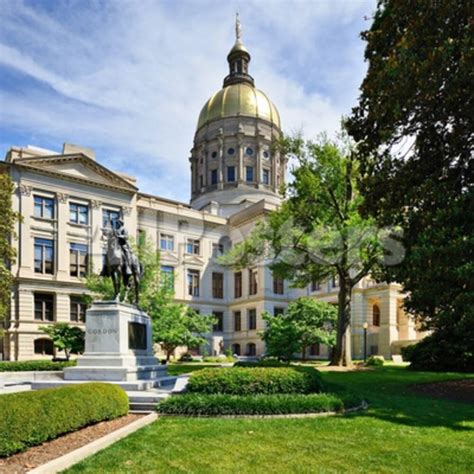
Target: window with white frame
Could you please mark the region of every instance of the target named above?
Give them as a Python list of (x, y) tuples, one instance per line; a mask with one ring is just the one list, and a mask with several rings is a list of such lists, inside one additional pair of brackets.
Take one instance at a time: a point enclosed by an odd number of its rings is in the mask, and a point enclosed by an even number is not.
[(69, 220), (71, 223), (83, 225), (87, 225), (89, 222), (89, 209), (88, 205), (71, 202), (69, 205), (69, 212), (70, 210)]
[(198, 297), (200, 292), (200, 270), (188, 269), (187, 274), (188, 295)]
[(34, 269), (35, 273), (48, 274), (54, 274), (54, 242), (52, 239), (36, 238), (34, 240)]
[(186, 248), (186, 253), (190, 254), (199, 255), (200, 253), (200, 241), (195, 239), (187, 239)]
[(170, 251), (174, 251), (174, 238), (172, 235), (166, 234), (160, 234), (160, 248), (161, 250)]
[(54, 198), (38, 195), (34, 195), (34, 216), (39, 218), (50, 219), (54, 219), (55, 215), (55, 203)]
[(70, 276), (77, 277), (85, 277), (87, 273), (88, 269), (88, 246), (84, 244), (70, 243)]

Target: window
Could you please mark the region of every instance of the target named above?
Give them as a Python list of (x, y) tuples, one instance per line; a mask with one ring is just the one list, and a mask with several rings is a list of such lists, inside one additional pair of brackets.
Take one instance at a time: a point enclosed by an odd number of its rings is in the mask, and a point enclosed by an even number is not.
[(44, 321), (54, 321), (54, 297), (52, 294), (34, 293), (34, 319)]
[(192, 296), (199, 296), (200, 274), (199, 270), (193, 270), (189, 269), (187, 273), (188, 289), (188, 294)]
[(193, 239), (189, 239), (187, 240), (186, 253), (191, 254), (199, 255), (200, 251), (200, 241), (198, 240)]
[(253, 182), (254, 178), (253, 176), (253, 172), (254, 170), (252, 166), (246, 166), (246, 181), (249, 182)]
[(216, 158), (217, 156), (217, 151), (213, 151), (211, 155), (212, 158)]
[(310, 345), (310, 349), (309, 354), (311, 356), (319, 356), (320, 354), (320, 345), (317, 343)]
[(215, 322), (213, 326), (213, 331), (216, 332), (222, 332), (223, 330), (223, 312), (214, 312), (212, 313), (216, 321)]
[(241, 311), (236, 311), (232, 314), (234, 314), (234, 331), (238, 332), (241, 331)]
[(285, 310), (285, 308), (281, 307), (274, 307), (274, 311), (273, 312), (274, 316), (277, 316), (281, 314), (284, 314)]
[(256, 354), (256, 345), (253, 343), (248, 343), (247, 346), (247, 355), (250, 356), (255, 356)]
[(203, 186), (203, 175), (200, 175), (199, 178), (200, 187), (202, 188)]
[(35, 238), (34, 243), (34, 263), (35, 273), (50, 274), (54, 274), (54, 241), (49, 239)]
[(274, 276), (273, 279), (273, 290), (274, 294), (284, 294), (284, 279), (279, 277)]
[(41, 339), (36, 339), (34, 342), (34, 352), (35, 354), (44, 355), (54, 355), (54, 346), (52, 340), (44, 338), (39, 338)]
[(257, 270), (255, 269), (250, 269), (249, 272), (249, 295), (253, 295), (257, 294), (258, 289), (257, 278)]
[(89, 221), (89, 207), (86, 205), (74, 203), (70, 203), (70, 217), (69, 219), (71, 223), (79, 224), (83, 225), (87, 225)]
[(257, 316), (256, 309), (249, 309), (248, 312), (248, 330), (256, 330), (257, 322)]
[(116, 222), (119, 218), (120, 220), (121, 215), (120, 211), (116, 210), (107, 209), (103, 209), (102, 213), (103, 217), (103, 223), (102, 225), (104, 228), (109, 227), (115, 228), (116, 226)]
[(338, 276), (333, 276), (332, 279), (331, 283), (332, 287), (333, 288), (335, 288), (339, 287), (339, 278)]
[(212, 257), (215, 258), (219, 257), (219, 256), (223, 255), (224, 251), (224, 247), (223, 244), (213, 243), (212, 246)]
[(217, 169), (213, 169), (215, 170), (211, 170), (211, 185), (216, 185), (218, 181), (218, 178)]
[(70, 301), (70, 321), (75, 322), (85, 322), (86, 316), (87, 305), (82, 300), (80, 297), (71, 296)]
[(241, 348), (240, 344), (237, 343), (232, 345), (232, 351), (234, 355), (240, 356), (241, 354)]
[(87, 245), (74, 243), (70, 243), (70, 275), (76, 277), (85, 277), (88, 269), (88, 249)]
[(223, 273), (213, 272), (212, 275), (212, 294), (213, 298), (222, 299), (223, 299), (224, 295), (223, 296), (224, 290), (223, 288), (224, 284), (224, 275)]
[(54, 199), (46, 197), (34, 195), (34, 216), (36, 217), (48, 219), (54, 219)]
[(162, 265), (161, 270), (162, 284), (168, 286), (169, 288), (173, 288), (174, 286), (174, 266)]
[(230, 182), (234, 182), (235, 180), (235, 166), (230, 166), (228, 167), (227, 168), (227, 181)]
[(174, 251), (174, 237), (171, 235), (164, 234), (160, 234), (160, 248), (161, 250)]
[(314, 280), (311, 283), (311, 292), (320, 291), (320, 283), (318, 281)]
[(270, 156), (268, 151), (264, 150), (266, 151), (263, 151), (263, 157), (266, 159), (270, 157), (268, 156)]
[(234, 298), (238, 298), (242, 297), (242, 272), (238, 272), (234, 273)]
[(245, 151), (246, 155), (251, 156), (253, 155), (253, 149), (251, 147), (247, 147)]
[(263, 184), (268, 185), (270, 184), (270, 174), (268, 169), (263, 169), (262, 172), (262, 180)]
[(235, 149), (233, 148), (229, 148), (227, 152), (229, 156), (230, 155), (233, 155), (235, 153)]
[(372, 322), (373, 326), (380, 326), (380, 308), (378, 305), (374, 305), (372, 309)]

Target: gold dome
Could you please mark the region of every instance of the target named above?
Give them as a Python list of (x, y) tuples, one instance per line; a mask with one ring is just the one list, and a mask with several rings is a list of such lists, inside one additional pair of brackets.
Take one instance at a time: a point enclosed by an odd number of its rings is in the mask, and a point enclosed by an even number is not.
[(202, 126), (211, 121), (216, 119), (229, 117), (242, 116), (259, 118), (269, 122), (280, 128), (280, 116), (275, 106), (263, 92), (246, 83), (237, 83), (225, 87), (213, 95), (205, 104), (199, 116), (197, 128), (199, 130)]

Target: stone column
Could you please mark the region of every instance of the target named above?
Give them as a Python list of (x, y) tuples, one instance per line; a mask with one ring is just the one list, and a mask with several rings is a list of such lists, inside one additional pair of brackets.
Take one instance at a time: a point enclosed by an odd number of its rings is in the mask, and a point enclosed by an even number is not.
[(219, 143), (218, 162), (218, 182), (217, 189), (223, 189), (224, 185), (224, 162), (225, 158), (224, 147), (225, 147), (223, 134), (222, 133), (222, 129), (219, 130), (220, 134), (217, 138)]
[(19, 249), (20, 251), (18, 256), (20, 277), (29, 277), (34, 275), (34, 241), (30, 231), (32, 223), (32, 218), (34, 211), (32, 191), (32, 186), (21, 184), (19, 185), (20, 201), (19, 210), (23, 218), (19, 225), (20, 229), (19, 236)]
[(241, 183), (245, 182), (245, 178), (243, 164), (243, 140), (244, 136), (242, 132), (237, 135), (237, 144), (238, 142), (237, 151), (237, 160), (238, 158), (237, 165), (237, 183)]
[(386, 358), (391, 359), (391, 342), (398, 340), (397, 319), (397, 311), (398, 305), (397, 292), (389, 286), (386, 291), (382, 294), (380, 307), (381, 313), (381, 322), (379, 336), (378, 352)]
[(59, 280), (69, 280), (69, 245), (67, 239), (67, 232), (69, 217), (69, 212), (68, 195), (65, 193), (57, 193), (56, 238), (55, 246), (56, 262), (56, 275)]

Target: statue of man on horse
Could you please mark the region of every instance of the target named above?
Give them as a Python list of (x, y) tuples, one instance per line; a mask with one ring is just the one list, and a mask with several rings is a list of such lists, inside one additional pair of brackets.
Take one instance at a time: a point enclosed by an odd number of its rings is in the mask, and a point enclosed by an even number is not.
[(111, 277), (113, 282), (114, 290), (114, 300), (120, 301), (121, 286), (122, 282), (125, 290), (123, 301), (126, 301), (129, 292), (133, 283), (135, 295), (135, 303), (138, 307), (139, 301), (139, 287), (140, 281), (143, 275), (143, 265), (141, 264), (131, 248), (128, 239), (128, 233), (122, 220), (118, 219), (113, 227), (112, 225), (104, 230), (104, 234), (107, 238), (107, 249), (106, 256), (103, 268), (101, 272), (101, 276)]

